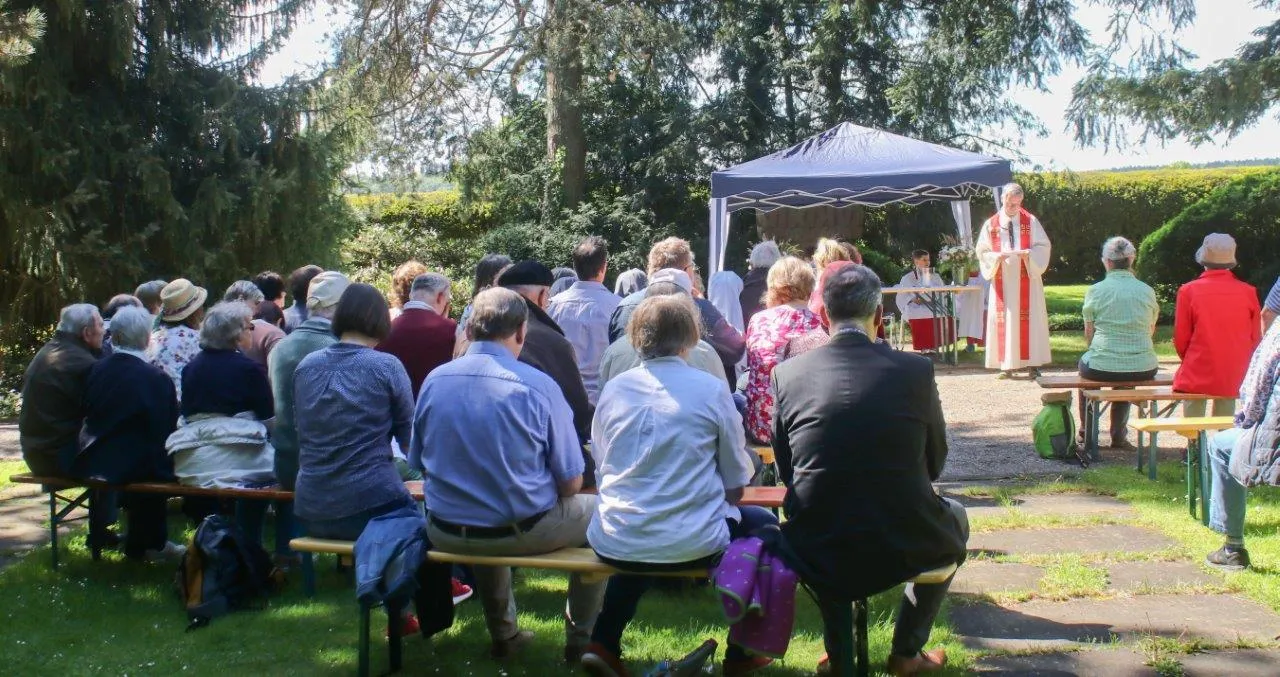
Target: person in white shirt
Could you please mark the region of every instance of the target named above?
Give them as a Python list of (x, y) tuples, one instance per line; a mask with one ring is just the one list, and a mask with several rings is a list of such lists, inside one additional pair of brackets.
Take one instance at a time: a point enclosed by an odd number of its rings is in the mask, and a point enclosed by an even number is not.
[[(777, 522), (775, 516), (761, 508), (737, 506), (754, 468), (746, 450), (742, 420), (723, 382), (690, 366), (685, 360), (700, 338), (699, 316), (690, 298), (680, 295), (649, 297), (636, 308), (626, 334), (644, 359), (643, 364), (611, 380), (602, 391), (592, 427), (599, 491), (597, 507), (586, 534), (590, 545), (604, 562), (637, 575), (613, 575), (581, 665), (592, 675), (626, 675), (620, 663), (622, 635), (651, 579), (645, 573), (706, 567), (728, 546), (731, 538)], [(726, 652), (725, 675), (742, 674), (771, 662), (769, 658), (748, 656), (732, 643)]]
[[(928, 296), (917, 293), (898, 293), (896, 297), (896, 302), (904, 320), (908, 322), (911, 329), (913, 349), (918, 352), (930, 352), (940, 348), (939, 338), (943, 344), (954, 332), (949, 335), (944, 335), (946, 328), (941, 326), (941, 318), (937, 318), (929, 303), (935, 300), (941, 300), (941, 295)], [(918, 249), (912, 252), (913, 268), (902, 277), (898, 286), (904, 288), (940, 287), (944, 284), (931, 270), (931, 256), (928, 251)]]
[(573, 265), (578, 279), (569, 288), (551, 299), (547, 312), (560, 328), (573, 348), (590, 404), (595, 406), (599, 393), (599, 370), (602, 357), (609, 344), (608, 334), (610, 317), (622, 300), (603, 285), (608, 268), (607, 242), (599, 236), (590, 236), (582, 241), (573, 251)]

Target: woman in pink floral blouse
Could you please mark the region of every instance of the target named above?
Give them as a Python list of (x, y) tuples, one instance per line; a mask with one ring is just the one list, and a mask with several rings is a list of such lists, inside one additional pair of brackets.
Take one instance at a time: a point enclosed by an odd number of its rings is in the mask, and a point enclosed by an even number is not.
[(815, 283), (814, 273), (808, 264), (796, 257), (783, 257), (770, 268), (767, 278), (767, 290), (764, 298), (766, 309), (752, 316), (746, 333), (747, 355), (747, 432), (756, 439), (766, 443), (771, 439), (774, 398), (771, 387), (771, 372), (780, 360), (790, 339), (821, 328), (821, 321), (806, 306)]

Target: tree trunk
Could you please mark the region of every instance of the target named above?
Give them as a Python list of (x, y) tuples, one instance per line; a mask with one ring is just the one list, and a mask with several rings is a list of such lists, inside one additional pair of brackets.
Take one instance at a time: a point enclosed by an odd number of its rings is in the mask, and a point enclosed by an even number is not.
[(546, 32), (546, 48), (547, 146), (548, 158), (554, 160), (559, 152), (563, 151), (560, 179), (565, 207), (572, 209), (584, 201), (586, 185), (586, 145), (580, 100), (583, 72), (581, 48), (581, 24), (575, 18), (580, 0), (555, 0), (549, 2)]

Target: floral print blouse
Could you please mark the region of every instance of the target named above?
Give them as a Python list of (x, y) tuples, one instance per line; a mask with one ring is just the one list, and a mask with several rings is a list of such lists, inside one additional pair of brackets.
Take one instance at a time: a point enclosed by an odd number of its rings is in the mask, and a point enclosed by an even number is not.
[(783, 353), (790, 339), (821, 329), (821, 322), (818, 316), (806, 308), (796, 308), (786, 304), (760, 311), (751, 317), (746, 334), (748, 380), (746, 389), (747, 407), (747, 429), (750, 435), (761, 442), (771, 441), (774, 406), (774, 395), (772, 391), (771, 376), (773, 369), (782, 359)]
[(146, 353), (150, 363), (162, 369), (174, 383), (179, 403), (182, 398), (182, 371), (200, 351), (199, 340), (199, 330), (183, 325), (177, 326), (162, 326), (153, 333), (151, 343)]

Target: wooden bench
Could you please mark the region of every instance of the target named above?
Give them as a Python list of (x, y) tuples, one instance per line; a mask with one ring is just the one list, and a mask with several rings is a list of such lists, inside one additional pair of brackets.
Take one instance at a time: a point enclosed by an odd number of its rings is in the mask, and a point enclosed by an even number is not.
[[(1137, 404), (1142, 417), (1153, 419), (1170, 415), (1179, 403), (1190, 401), (1203, 401), (1212, 398), (1200, 394), (1175, 392), (1169, 387), (1134, 389), (1099, 389), (1085, 390), (1082, 394), (1085, 404), (1085, 421), (1081, 421), (1084, 428), (1086, 450), (1095, 461), (1099, 458), (1099, 434), (1102, 414), (1112, 403), (1128, 403)], [(1143, 443), (1144, 431), (1138, 431), (1137, 469), (1140, 473), (1143, 469)], [(1156, 458), (1153, 452), (1150, 458), (1149, 477), (1154, 480), (1156, 476)]]
[[(118, 485), (90, 480), (52, 476), (39, 476), (32, 473), (10, 475), (10, 481), (15, 483), (41, 485), (42, 491), (49, 494), (50, 537), (52, 565), (55, 570), (58, 566), (58, 526), (77, 520), (69, 515), (78, 508), (88, 507), (96, 494), (106, 491), (130, 493), (146, 493), (173, 496), (186, 496), (209, 497), (234, 500), (256, 500), (293, 501), (293, 492), (277, 488), (250, 489), (246, 488), (219, 488), (213, 489), (181, 485), (175, 482), (147, 482)], [(96, 543), (90, 543), (91, 555), (96, 562), (101, 556), (101, 545)], [(74, 495), (59, 493), (77, 489), (83, 490)]]
[[(590, 580), (603, 580), (613, 575), (627, 573), (600, 561), (590, 548), (567, 548), (555, 552), (529, 556), (484, 556), (449, 553), (433, 550), (428, 553), (428, 561), (476, 566), (500, 566), (552, 570), (579, 574)], [(868, 624), (867, 602), (866, 598), (853, 601), (847, 618), (839, 618), (838, 636), (850, 640), (838, 653), (842, 659), (847, 657), (842, 674), (857, 674), (861, 677), (868, 674), (867, 640)], [(333, 554), (343, 556), (354, 556), (354, 542), (327, 539), (297, 538), (290, 542), (291, 549), (303, 553), (304, 580), (311, 575), (308, 596), (314, 591), (314, 571), (313, 554)], [(359, 677), (367, 677), (369, 669), (370, 619), (372, 606), (360, 603), (358, 670)], [(400, 622), (401, 610), (388, 608), (389, 663), (392, 671), (398, 671), (402, 665)], [(950, 565), (918, 575), (909, 582), (923, 584), (943, 583), (955, 573), (957, 565)], [(707, 569), (691, 569), (683, 571), (661, 572), (646, 575), (693, 578), (705, 578), (710, 575)], [(838, 657), (832, 656), (833, 666)]]
[(1150, 457), (1149, 462), (1153, 480), (1157, 445), (1157, 437), (1159, 432), (1174, 432), (1188, 439), (1186, 466), (1186, 485), (1189, 511), (1192, 517), (1197, 517), (1197, 497), (1200, 504), (1199, 518), (1206, 527), (1209, 520), (1208, 491), (1211, 485), (1209, 464), (1206, 453), (1208, 433), (1234, 427), (1234, 417), (1195, 417), (1189, 418), (1171, 417), (1167, 418), (1145, 418), (1129, 421), (1129, 427), (1147, 435)]
[[(294, 501), (293, 492), (279, 488), (220, 488), (212, 489), (182, 485), (175, 482), (150, 482), (116, 485), (88, 480), (54, 476), (39, 476), (32, 473), (10, 475), (9, 481), (20, 484), (40, 485), (42, 492), (49, 494), (51, 554), (52, 568), (59, 567), (57, 527), (83, 518), (74, 518), (70, 516), (77, 508), (88, 507), (96, 493), (103, 491), (146, 493), (180, 496), (209, 497), (234, 500), (251, 500)], [(786, 487), (746, 487), (741, 504), (777, 509), (781, 507)], [(414, 499), (420, 502), (424, 500), (423, 481), (408, 481), (405, 486)], [(91, 542), (91, 555), (94, 561), (101, 559), (101, 546)], [(76, 489), (84, 490), (75, 495), (67, 495), (61, 492)]]
[(1171, 386), (1173, 381), (1173, 375), (1169, 373), (1157, 373), (1152, 379), (1139, 381), (1099, 381), (1083, 378), (1077, 373), (1059, 373), (1055, 374), (1046, 374), (1036, 378), (1036, 383), (1041, 387), (1047, 389), (1072, 389), (1093, 390), (1120, 387), (1148, 387)]

